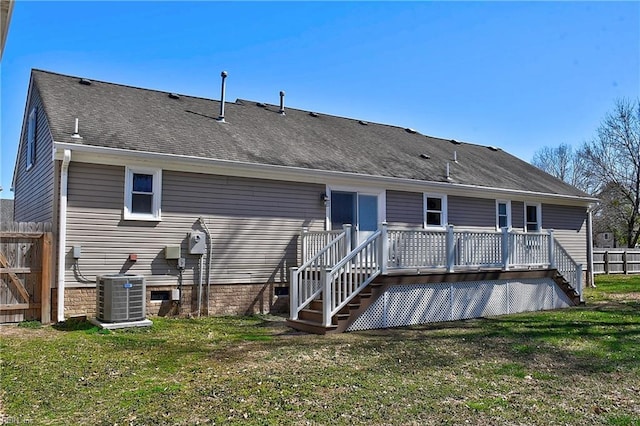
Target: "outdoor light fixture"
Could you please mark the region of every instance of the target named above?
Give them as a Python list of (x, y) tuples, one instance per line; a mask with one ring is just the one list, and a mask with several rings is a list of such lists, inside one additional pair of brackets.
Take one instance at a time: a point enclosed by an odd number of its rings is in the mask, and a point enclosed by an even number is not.
[(326, 206), (330, 198), (329, 197), (325, 192), (321, 193), (320, 198), (324, 205)]

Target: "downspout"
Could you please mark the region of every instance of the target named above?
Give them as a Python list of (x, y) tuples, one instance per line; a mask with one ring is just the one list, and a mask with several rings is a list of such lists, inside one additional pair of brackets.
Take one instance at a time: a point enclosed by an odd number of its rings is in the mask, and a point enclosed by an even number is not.
[(67, 198), (68, 186), (68, 169), (71, 158), (71, 150), (65, 149), (63, 154), (63, 158), (61, 166), (60, 179), (60, 195), (58, 241), (58, 269), (57, 296), (58, 300), (57, 307), (57, 321), (62, 323), (65, 319), (64, 312), (65, 271), (66, 267), (66, 255), (65, 251), (66, 247)]
[(592, 212), (596, 205), (592, 203), (587, 210), (587, 235), (588, 239), (587, 244), (587, 276), (588, 284), (591, 288), (595, 288), (595, 285), (593, 269), (593, 233), (592, 216)]
[(207, 283), (207, 308), (206, 313), (208, 317), (210, 314), (210, 273), (212, 258), (212, 237), (209, 229), (203, 217), (200, 217), (199, 220), (207, 235), (208, 245), (207, 271), (206, 277)]

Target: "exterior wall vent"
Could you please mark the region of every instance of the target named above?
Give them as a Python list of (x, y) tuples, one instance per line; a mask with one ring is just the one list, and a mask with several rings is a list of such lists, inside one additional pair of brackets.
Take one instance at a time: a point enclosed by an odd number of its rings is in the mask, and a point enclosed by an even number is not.
[(131, 274), (112, 274), (97, 277), (96, 312), (96, 317), (99, 321), (106, 322), (119, 322), (140, 321), (145, 319), (146, 286), (145, 285), (144, 277)]

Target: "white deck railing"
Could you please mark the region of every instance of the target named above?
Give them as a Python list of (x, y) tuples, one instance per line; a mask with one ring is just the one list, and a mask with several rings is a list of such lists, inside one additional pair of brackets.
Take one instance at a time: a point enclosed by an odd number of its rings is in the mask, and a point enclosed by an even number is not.
[(323, 321), (325, 328), (331, 325), (333, 316), (345, 306), (378, 275), (382, 272), (383, 264), (383, 230), (379, 229), (332, 268), (327, 268), (321, 272), (321, 281), (323, 285)]
[[(307, 229), (303, 228), (301, 239), (303, 265), (298, 268), (293, 268), (291, 272), (290, 315), (292, 319), (297, 319), (299, 311), (322, 292), (320, 276), (327, 268), (331, 268), (347, 256), (351, 249), (351, 225), (345, 225), (342, 231), (309, 232)], [(319, 246), (321, 240), (325, 240), (328, 242), (319, 248)]]
[(455, 255), (456, 253), (454, 268), (459, 267), (501, 267), (503, 263), (502, 252), (503, 254), (502, 239), (502, 233), (498, 232), (464, 231), (453, 231), (453, 238), (455, 246)]
[[(301, 262), (305, 263), (326, 247), (328, 245), (338, 236), (346, 232), (350, 232), (351, 225), (345, 225), (342, 230), (316, 231), (311, 231), (307, 228), (302, 228), (300, 239), (301, 255)], [(347, 239), (342, 239), (337, 243), (340, 245), (335, 252), (336, 253), (341, 252), (343, 255), (349, 252), (345, 244), (351, 244), (351, 238), (345, 238)], [(343, 258), (341, 257), (333, 261), (327, 259), (327, 262), (333, 265)]]
[(432, 230), (398, 230), (388, 229), (387, 232), (389, 244), (388, 257), (388, 267), (396, 269), (445, 268), (447, 264), (446, 235), (446, 231)]
[(501, 231), (460, 231), (451, 226), (441, 230), (407, 229), (389, 229), (382, 223), (379, 230), (354, 250), (350, 250), (351, 228), (347, 226), (323, 248), (317, 249), (317, 242), (331, 234), (303, 232), (302, 251), (315, 254), (299, 268), (292, 269), (291, 318), (296, 320), (300, 310), (323, 292), (323, 320), (326, 326), (330, 325), (332, 316), (343, 307), (376, 276), (387, 271), (414, 270), (439, 270), (448, 272), (465, 271), (471, 269), (487, 269), (556, 268), (582, 297), (582, 265), (577, 264), (555, 239), (551, 230), (545, 233), (528, 233), (512, 231), (505, 228)]
[(549, 233), (524, 233), (512, 231), (462, 231), (454, 230), (453, 225), (441, 230), (388, 230), (389, 248), (388, 265), (389, 269), (445, 269), (450, 272), (472, 268), (496, 268), (507, 269), (517, 267), (546, 267), (550, 265), (549, 242), (552, 237)]
[(509, 252), (509, 267), (529, 268), (533, 267), (537, 268), (548, 267), (552, 262), (550, 255), (550, 249), (549, 245), (553, 238), (550, 233), (525, 233), (509, 232), (509, 242), (508, 246)]

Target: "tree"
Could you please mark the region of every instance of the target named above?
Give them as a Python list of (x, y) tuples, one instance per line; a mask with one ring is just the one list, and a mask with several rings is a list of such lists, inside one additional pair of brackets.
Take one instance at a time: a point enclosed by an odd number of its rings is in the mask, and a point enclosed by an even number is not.
[(585, 144), (581, 150), (589, 177), (596, 183), (594, 193), (601, 196), (601, 209), (609, 216), (615, 232), (615, 222), (621, 223), (622, 232), (621, 239), (629, 247), (637, 246), (640, 235), (640, 99), (633, 101), (623, 99), (617, 101), (612, 112), (606, 115), (597, 131), (596, 137)]
[(595, 196), (601, 201), (593, 211), (593, 225), (594, 237), (601, 233), (608, 232), (613, 233), (613, 240), (618, 246), (623, 245), (627, 245), (626, 224), (627, 211), (629, 207), (628, 203), (621, 202), (624, 198), (623, 193), (620, 187), (613, 185), (608, 185)]
[(584, 147), (575, 152), (570, 144), (561, 144), (557, 147), (553, 147), (545, 146), (535, 152), (532, 161), (533, 165), (550, 174), (586, 192), (591, 193), (593, 185), (590, 179), (590, 175), (587, 170), (583, 153)]

